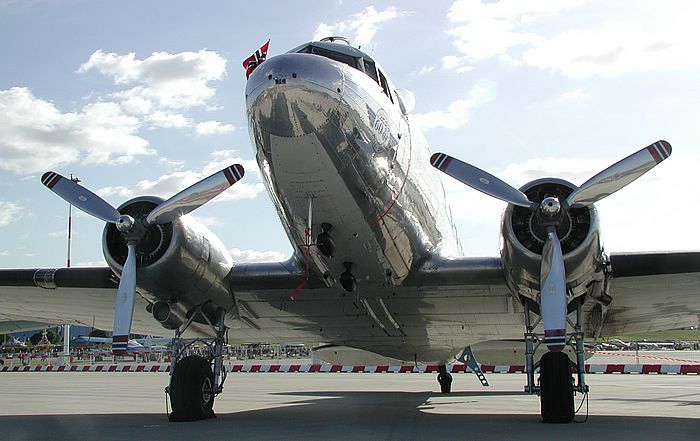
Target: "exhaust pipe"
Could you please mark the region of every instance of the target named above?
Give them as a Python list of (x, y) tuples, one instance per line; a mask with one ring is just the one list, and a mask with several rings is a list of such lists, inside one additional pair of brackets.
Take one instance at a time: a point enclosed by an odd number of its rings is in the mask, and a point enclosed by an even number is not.
[(164, 328), (174, 330), (180, 327), (183, 323), (184, 319), (180, 312), (174, 308), (167, 302), (163, 301), (157, 301), (152, 307), (152, 315)]

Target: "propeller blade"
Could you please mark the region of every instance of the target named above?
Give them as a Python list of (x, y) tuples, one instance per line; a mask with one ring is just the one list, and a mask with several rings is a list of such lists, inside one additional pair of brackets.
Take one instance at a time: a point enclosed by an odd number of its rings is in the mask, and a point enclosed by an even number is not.
[(196, 183), (160, 204), (150, 213), (146, 219), (146, 223), (151, 225), (156, 224), (166, 224), (198, 208), (224, 191), (241, 179), (244, 175), (244, 168), (239, 164), (234, 164)]
[(129, 241), (127, 258), (122, 271), (116, 297), (115, 305), (112, 349), (113, 355), (123, 355), (126, 353), (132, 320), (135, 299), (136, 283), (136, 247), (134, 241)]
[(541, 293), (540, 305), (545, 334), (544, 341), (550, 351), (560, 351), (564, 348), (566, 340), (566, 315), (567, 310), (566, 293), (566, 277), (563, 256), (559, 239), (555, 228), (551, 227), (548, 233), (548, 237), (543, 249), (540, 279)]
[(621, 189), (641, 176), (670, 156), (672, 149), (668, 141), (660, 140), (619, 161), (591, 178), (568, 196), (567, 201), (568, 206), (586, 206), (594, 203)]
[(431, 156), (431, 165), (441, 171), (463, 183), (479, 191), (514, 205), (530, 208), (534, 205), (525, 194), (496, 177), (478, 168), (443, 153), (436, 153)]
[(72, 205), (93, 216), (110, 223), (118, 223), (121, 214), (112, 206), (97, 195), (75, 182), (60, 175), (52, 171), (45, 172), (41, 179), (41, 183), (67, 202)]

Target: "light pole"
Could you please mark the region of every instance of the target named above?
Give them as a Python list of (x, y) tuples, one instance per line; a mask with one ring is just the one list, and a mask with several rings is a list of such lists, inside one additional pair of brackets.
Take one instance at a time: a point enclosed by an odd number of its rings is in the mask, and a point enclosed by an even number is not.
[[(70, 324), (63, 324), (63, 364), (70, 364)], [(69, 204), (68, 227), (68, 234), (67, 257), (67, 267), (70, 268), (71, 264), (71, 250), (72, 228), (72, 204)], [(76, 183), (80, 182), (80, 178), (74, 177), (71, 173), (70, 180)]]
[[(67, 267), (70, 268), (71, 264), (71, 251), (72, 229), (72, 204), (69, 204), (68, 227), (68, 235), (67, 258)], [(71, 173), (70, 180), (76, 183), (82, 182), (78, 177), (74, 177)]]

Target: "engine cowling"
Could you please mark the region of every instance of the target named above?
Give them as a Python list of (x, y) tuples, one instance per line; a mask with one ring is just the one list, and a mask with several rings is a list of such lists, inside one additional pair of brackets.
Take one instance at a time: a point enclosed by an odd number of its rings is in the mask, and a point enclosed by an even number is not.
[[(234, 298), (225, 280), (234, 264), (231, 255), (219, 239), (205, 227), (189, 216), (185, 215), (168, 224), (148, 226), (146, 235), (136, 243), (137, 255), (138, 292), (150, 301), (153, 315), (166, 329), (174, 329), (184, 320), (187, 312), (193, 306), (207, 304), (213, 318), (217, 305), (235, 315)], [(107, 263), (115, 273), (120, 275), (127, 256), (127, 246), (124, 237), (113, 224), (108, 223), (103, 232), (103, 253)], [(129, 200), (119, 207), (118, 211), (138, 219), (146, 217), (163, 199), (151, 195)]]
[[(532, 300), (534, 309), (539, 310), (540, 282), (540, 272), (543, 248), (547, 235), (540, 210), (533, 210), (509, 204), (503, 215), (501, 225), (501, 256), (507, 284), (513, 293), (517, 293), (522, 298)], [(603, 287), (605, 258), (602, 249), (597, 210), (591, 205), (583, 208), (571, 208), (564, 214), (565, 218), (557, 230), (557, 234), (560, 239), (566, 272), (567, 292), (567, 299), (569, 303), (575, 298), (585, 295), (599, 297)], [(531, 201), (539, 203), (549, 195), (563, 201), (577, 187), (565, 180), (553, 178), (546, 178), (533, 181), (519, 188)]]

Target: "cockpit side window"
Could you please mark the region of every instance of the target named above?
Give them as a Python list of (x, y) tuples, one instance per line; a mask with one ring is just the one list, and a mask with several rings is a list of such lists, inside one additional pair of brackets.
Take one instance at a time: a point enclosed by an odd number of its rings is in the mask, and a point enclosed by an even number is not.
[(363, 59), (364, 65), (365, 73), (369, 76), (376, 82), (379, 84), (381, 84), (377, 75), (377, 71), (375, 63), (372, 61), (367, 59)]
[(392, 103), (394, 102), (392, 96), (392, 95), (389, 89), (388, 83), (385, 77), (381, 71), (382, 70), (378, 70), (379, 80), (380, 78), (380, 84), (383, 89), (385, 94), (388, 96)]

